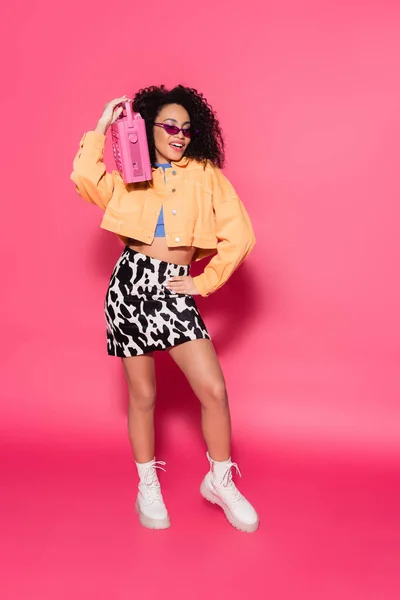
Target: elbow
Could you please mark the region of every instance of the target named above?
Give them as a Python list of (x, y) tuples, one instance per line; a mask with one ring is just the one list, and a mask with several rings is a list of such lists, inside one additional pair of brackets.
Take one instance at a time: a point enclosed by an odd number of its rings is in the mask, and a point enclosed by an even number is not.
[(85, 191), (85, 188), (84, 183), (82, 178), (76, 170), (74, 169), (70, 176), (71, 181), (75, 184), (75, 190), (80, 197), (89, 202), (92, 202)]
[(256, 239), (254, 233), (255, 232), (251, 232), (250, 237), (249, 235), (248, 245), (249, 249), (248, 252), (251, 252), (254, 248), (256, 244)]
[(254, 248), (256, 244), (256, 239), (253, 230), (250, 230), (247, 235), (243, 245), (243, 248), (244, 256), (247, 256)]
[(98, 192), (97, 186), (93, 185), (90, 179), (85, 176), (78, 171), (74, 169), (70, 176), (70, 178), (75, 185), (75, 191), (82, 199), (91, 204), (95, 204), (104, 210), (107, 204)]

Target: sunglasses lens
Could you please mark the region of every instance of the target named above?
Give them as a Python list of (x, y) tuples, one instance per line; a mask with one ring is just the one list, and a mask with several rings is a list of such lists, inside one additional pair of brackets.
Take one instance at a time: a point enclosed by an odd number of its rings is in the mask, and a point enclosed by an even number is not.
[(177, 135), (179, 132), (179, 128), (176, 126), (172, 125), (164, 124), (164, 128), (166, 132), (170, 135)]
[(186, 138), (190, 138), (191, 136), (191, 129), (189, 128), (184, 128), (186, 129), (182, 129), (182, 131), (184, 135)]

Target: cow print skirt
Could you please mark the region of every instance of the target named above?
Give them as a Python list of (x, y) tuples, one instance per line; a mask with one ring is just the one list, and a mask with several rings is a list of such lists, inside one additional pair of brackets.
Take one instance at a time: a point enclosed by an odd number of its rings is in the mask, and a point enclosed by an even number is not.
[(163, 350), (196, 339), (211, 339), (204, 323), (200, 315), (193, 296), (171, 292), (163, 286), (171, 277), (189, 275), (190, 266), (177, 265), (152, 258), (126, 247), (122, 253), (113, 271), (105, 299), (105, 314), (107, 326), (107, 351), (110, 356), (128, 357), (140, 355), (158, 350)]

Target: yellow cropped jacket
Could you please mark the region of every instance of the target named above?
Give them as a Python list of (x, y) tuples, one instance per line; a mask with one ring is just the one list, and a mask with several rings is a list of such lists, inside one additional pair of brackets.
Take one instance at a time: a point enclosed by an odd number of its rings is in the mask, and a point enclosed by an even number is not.
[(160, 210), (163, 205), (166, 240), (169, 247), (190, 246), (196, 248), (193, 261), (215, 254), (200, 275), (194, 278), (195, 285), (202, 296), (208, 296), (222, 286), (239, 266), (255, 245), (255, 237), (247, 211), (228, 180), (219, 169), (208, 163), (206, 167), (200, 162), (184, 157), (163, 172), (162, 168), (154, 169), (152, 182), (125, 184), (118, 172), (108, 173), (103, 160), (106, 136), (90, 130), (81, 139), (79, 150), (74, 160), (71, 178), (79, 195), (85, 200), (95, 204), (104, 210), (101, 227), (117, 234), (126, 245), (130, 237), (146, 244), (152, 244)]

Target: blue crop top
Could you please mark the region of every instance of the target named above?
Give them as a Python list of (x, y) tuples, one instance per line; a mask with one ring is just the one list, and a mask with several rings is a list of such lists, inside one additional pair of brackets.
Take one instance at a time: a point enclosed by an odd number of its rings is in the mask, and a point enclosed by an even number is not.
[[(161, 207), (161, 208), (158, 220), (155, 231), (155, 237), (165, 237), (164, 215), (163, 211), (163, 207)], [(171, 167), (171, 163), (156, 163), (156, 167), (160, 167), (164, 170), (164, 174), (166, 169)]]

